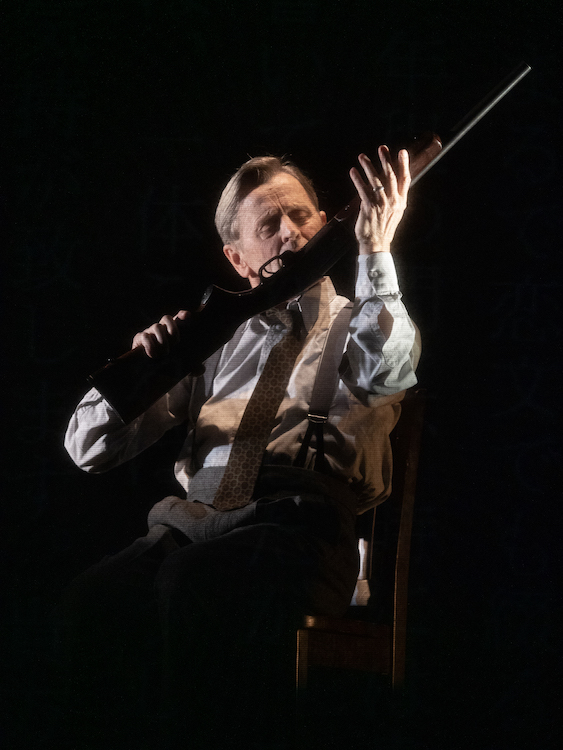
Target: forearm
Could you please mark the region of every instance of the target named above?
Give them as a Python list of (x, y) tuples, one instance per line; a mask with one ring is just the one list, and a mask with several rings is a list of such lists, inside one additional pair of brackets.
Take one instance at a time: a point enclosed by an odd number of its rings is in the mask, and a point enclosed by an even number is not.
[(412, 386), (417, 382), (414, 373), (420, 353), (420, 341), (417, 328), (410, 318), (402, 301), (392, 256), (388, 252), (359, 257), (355, 304), (350, 326), (350, 337), (347, 349), (348, 369), (344, 376), (345, 381), (353, 391), (359, 389), (367, 394), (378, 395), (388, 395)]
[(75, 464), (85, 471), (95, 473), (107, 471), (134, 457), (158, 440), (165, 432), (184, 418), (183, 397), (187, 387), (181, 382), (171, 393), (164, 396), (142, 415), (126, 426), (115, 411), (103, 398), (96, 389), (91, 389), (78, 405), (70, 420), (65, 437), (64, 445)]

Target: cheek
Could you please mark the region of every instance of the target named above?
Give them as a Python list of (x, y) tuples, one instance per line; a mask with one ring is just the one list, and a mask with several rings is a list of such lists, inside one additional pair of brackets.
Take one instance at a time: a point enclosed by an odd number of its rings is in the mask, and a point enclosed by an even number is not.
[(270, 240), (266, 240), (261, 243), (260, 249), (258, 247), (256, 254), (256, 258), (262, 263), (263, 263), (274, 255), (276, 254), (275, 247), (275, 242)]
[(321, 226), (311, 226), (313, 227), (308, 227), (302, 231), (303, 236), (308, 240), (315, 236), (319, 230), (320, 230)]
[(275, 254), (273, 250), (272, 250), (267, 242), (257, 247), (252, 248), (247, 254), (247, 263), (257, 272), (261, 266)]
[(322, 228), (324, 224), (320, 216), (316, 216), (314, 221), (310, 223), (307, 227), (307, 234), (311, 237), (315, 235)]

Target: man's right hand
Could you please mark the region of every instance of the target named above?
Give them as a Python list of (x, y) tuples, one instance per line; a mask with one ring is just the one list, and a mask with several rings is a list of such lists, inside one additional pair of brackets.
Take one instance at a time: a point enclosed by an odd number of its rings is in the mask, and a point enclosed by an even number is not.
[(169, 353), (171, 345), (178, 342), (180, 338), (180, 333), (176, 320), (186, 320), (190, 314), (187, 310), (181, 310), (173, 317), (169, 315), (164, 316), (161, 320), (143, 331), (136, 334), (132, 343), (132, 348), (143, 347), (148, 356), (155, 359), (166, 355)]

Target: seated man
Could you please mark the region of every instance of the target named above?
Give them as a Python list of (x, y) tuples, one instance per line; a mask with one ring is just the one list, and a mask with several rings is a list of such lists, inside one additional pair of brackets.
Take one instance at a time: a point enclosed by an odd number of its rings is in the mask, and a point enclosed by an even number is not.
[[(187, 377), (128, 426), (94, 388), (82, 399), (70, 422), (64, 444), (77, 465), (88, 472), (103, 472), (137, 455), (172, 427), (184, 421), (188, 434), (174, 471), (188, 498), (170, 497), (156, 504), (149, 517), (149, 534), (118, 555), (107, 558), (72, 583), (64, 604), (67, 643), (72, 645), (70, 681), (83, 709), (75, 726), (96, 746), (143, 747), (153, 727), (161, 747), (164, 735), (171, 746), (226, 746), (237, 738), (266, 747), (266, 735), (276, 734), (276, 722), (283, 722), (283, 696), (290, 696), (292, 647), (296, 628), (304, 613), (343, 614), (350, 602), (358, 570), (355, 515), (387, 497), (390, 478), (389, 433), (397, 420), (402, 391), (416, 383), (414, 372), (419, 351), (416, 330), (402, 303), (389, 246), (405, 208), (409, 184), (408, 153), (401, 151), (395, 168), (386, 147), (379, 148), (380, 172), (363, 153), (358, 159), (365, 175), (354, 168), (350, 174), (362, 202), (355, 229), (359, 249), (356, 294), (345, 352), (324, 436), (325, 472), (314, 471), (316, 441), (302, 450), (311, 395), (323, 346), (331, 325), (348, 300), (337, 296), (327, 277), (296, 298), (243, 323), (228, 343), (206, 361), (204, 373)], [(269, 258), (302, 248), (327, 221), (310, 182), (296, 167), (271, 156), (247, 161), (229, 181), (217, 206), (216, 225), (233, 268), (255, 288), (260, 282), (259, 269)], [(177, 321), (189, 314), (183, 310), (134, 336), (133, 347), (143, 347), (150, 358), (162, 356), (179, 336)], [(103, 733), (114, 732), (111, 742)]]

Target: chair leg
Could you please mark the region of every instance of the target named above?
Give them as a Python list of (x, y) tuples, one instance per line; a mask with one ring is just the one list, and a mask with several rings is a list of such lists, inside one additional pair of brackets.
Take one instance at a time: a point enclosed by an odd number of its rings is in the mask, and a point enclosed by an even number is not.
[(309, 634), (306, 629), (299, 629), (297, 632), (297, 646), (296, 669), (296, 688), (298, 691), (305, 688), (307, 686), (308, 674), (308, 656)]

